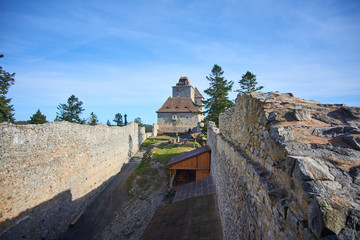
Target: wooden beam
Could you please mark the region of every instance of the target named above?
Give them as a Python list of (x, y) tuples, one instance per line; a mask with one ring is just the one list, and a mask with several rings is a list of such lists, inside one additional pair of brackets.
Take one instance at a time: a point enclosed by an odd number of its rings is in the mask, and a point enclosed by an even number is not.
[(70, 226), (73, 227), (83, 215), (84, 213), (84, 211), (81, 211), (77, 216), (71, 223)]
[(169, 175), (170, 173), (169, 184), (171, 184), (172, 174), (172, 170), (170, 168)]

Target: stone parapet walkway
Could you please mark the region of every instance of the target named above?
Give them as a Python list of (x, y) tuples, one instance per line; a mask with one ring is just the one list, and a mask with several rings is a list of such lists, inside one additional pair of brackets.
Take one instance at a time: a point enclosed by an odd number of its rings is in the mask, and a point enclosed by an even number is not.
[(215, 188), (212, 177), (209, 177), (204, 179), (183, 185), (178, 188), (172, 204), (165, 205), (159, 208), (154, 217), (143, 234), (141, 240), (175, 239), (222, 240), (222, 231), (218, 208), (216, 201)]
[(215, 194), (216, 191), (214, 183), (212, 178), (210, 175), (210, 177), (200, 180), (179, 186), (176, 192), (173, 202), (176, 202), (195, 197), (211, 194)]
[(160, 207), (140, 239), (143, 240), (149, 240), (170, 239), (174, 240), (181, 239), (212, 240), (222, 240), (222, 232), (219, 214), (216, 202), (215, 194), (211, 194), (209, 195), (201, 196), (188, 199)]

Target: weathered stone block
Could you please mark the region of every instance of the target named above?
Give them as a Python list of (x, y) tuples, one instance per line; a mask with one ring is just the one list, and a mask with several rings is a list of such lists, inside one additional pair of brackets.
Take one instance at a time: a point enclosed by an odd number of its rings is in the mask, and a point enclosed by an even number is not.
[(291, 176), (295, 177), (297, 179), (302, 181), (315, 180), (329, 180), (333, 181), (334, 180), (334, 176), (330, 173), (328, 168), (326, 164), (323, 163), (319, 160), (307, 157), (295, 156), (288, 156), (287, 160), (290, 164), (293, 160), (293, 170)]

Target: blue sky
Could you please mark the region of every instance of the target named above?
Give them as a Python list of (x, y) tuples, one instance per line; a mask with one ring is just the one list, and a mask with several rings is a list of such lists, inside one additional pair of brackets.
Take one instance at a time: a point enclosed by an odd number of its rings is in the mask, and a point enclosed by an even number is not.
[[(113, 119), (116, 113), (127, 114), (129, 122), (140, 116), (145, 123), (156, 123), (156, 112), (171, 94), (172, 88), (181, 76), (188, 76), (191, 84), (203, 92), (209, 85), (206, 79), (215, 63), (223, 68), (225, 78), (235, 82), (234, 89), (240, 88), (238, 81), (247, 70), (256, 74), (258, 83), (264, 86), (263, 91), (291, 92), (297, 97), (329, 103), (344, 103), (350, 106), (360, 106), (360, 1), (340, 0), (264, 0), (186, 1), (158, 0), (148, 1), (124, 0), (112, 1), (70, 0), (54, 1), (0, 0), (0, 52), (6, 56), (0, 60), (0, 64), (7, 72), (16, 72), (15, 85), (11, 87), (8, 96), (12, 98), (16, 120), (28, 120), (39, 108), (49, 121), (54, 121), (59, 103), (65, 103), (72, 93), (82, 101), (86, 110), (81, 117), (86, 118), (94, 111), (102, 123)], [(229, 98), (236, 99), (236, 93), (231, 93)]]

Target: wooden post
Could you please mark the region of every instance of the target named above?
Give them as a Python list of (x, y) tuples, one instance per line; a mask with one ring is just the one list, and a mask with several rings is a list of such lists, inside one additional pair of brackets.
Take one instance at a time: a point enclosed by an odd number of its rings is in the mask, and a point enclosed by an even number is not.
[(170, 172), (169, 184), (171, 184), (172, 174), (172, 170), (170, 169), (169, 168)]

